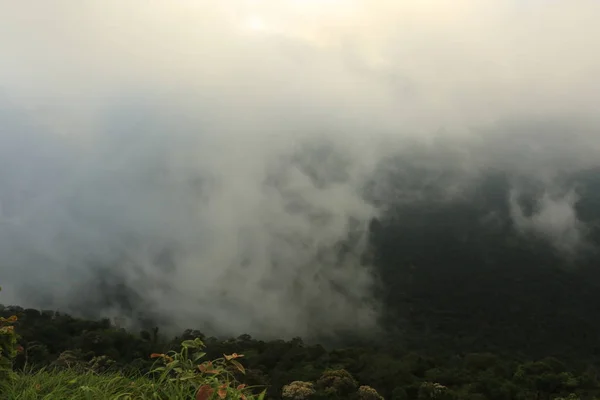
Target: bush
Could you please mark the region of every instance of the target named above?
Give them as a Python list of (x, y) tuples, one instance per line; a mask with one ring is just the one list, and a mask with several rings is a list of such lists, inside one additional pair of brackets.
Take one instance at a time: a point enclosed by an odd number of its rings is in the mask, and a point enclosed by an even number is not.
[(7, 318), (0, 317), (0, 383), (3, 383), (15, 378), (13, 371), (13, 363), (18, 351), (17, 340), (17, 336), (14, 329), (14, 324), (17, 320), (17, 316), (11, 316)]
[(297, 400), (305, 400), (310, 398), (315, 395), (316, 391), (314, 387), (313, 383), (309, 382), (299, 381), (295, 381), (287, 385), (284, 386), (282, 392), (282, 396), (284, 399)]
[(373, 388), (369, 386), (364, 385), (359, 387), (358, 392), (358, 399), (361, 400), (384, 400), (384, 398)]
[(165, 354), (152, 354), (151, 357), (158, 359), (157, 365), (152, 369), (151, 374), (155, 379), (157, 388), (171, 388), (170, 392), (164, 397), (158, 397), (167, 399), (174, 398), (194, 398), (198, 400), (206, 400), (214, 398), (216, 392), (218, 399), (255, 400), (262, 400), (265, 395), (265, 390), (259, 396), (254, 396), (249, 387), (238, 382), (235, 377), (236, 373), (245, 374), (245, 369), (237, 359), (244, 356), (236, 353), (211, 361), (200, 362), (206, 354), (203, 350), (205, 346), (200, 338), (183, 341), (179, 352), (172, 351)]
[(329, 370), (324, 372), (317, 382), (317, 386), (327, 394), (344, 398), (357, 391), (358, 384), (351, 374), (347, 371), (343, 369), (339, 370)]

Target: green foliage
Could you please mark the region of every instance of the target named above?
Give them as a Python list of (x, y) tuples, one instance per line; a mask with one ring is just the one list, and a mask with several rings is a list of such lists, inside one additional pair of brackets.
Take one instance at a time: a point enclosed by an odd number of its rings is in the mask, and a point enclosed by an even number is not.
[(156, 390), (152, 386), (152, 382), (146, 378), (140, 377), (131, 378), (118, 373), (96, 374), (92, 372), (83, 373), (75, 370), (66, 369), (60, 370), (49, 370), (44, 369), (36, 371), (28, 371), (19, 373), (18, 378), (3, 387), (3, 400), (36, 400), (40, 399), (53, 400), (61, 400), (65, 399), (74, 400), (110, 400), (155, 399)]
[(207, 400), (212, 399), (263, 400), (265, 393), (254, 395), (251, 388), (236, 381), (232, 370), (244, 373), (244, 368), (237, 359), (243, 356), (237, 354), (227, 355), (220, 359), (199, 363), (206, 353), (202, 352), (203, 343), (198, 339), (183, 342), (179, 352), (172, 351), (165, 354), (153, 354), (152, 357), (158, 359), (155, 366), (147, 376), (128, 377), (118, 372), (108, 372), (101, 367), (102, 373), (98, 373), (98, 365), (105, 365), (109, 360), (97, 356), (85, 371), (81, 369), (81, 365), (72, 354), (67, 355), (63, 352), (64, 359), (74, 360), (69, 367), (61, 367), (50, 370), (43, 369), (36, 372), (31, 370), (21, 372), (15, 379), (2, 385), (3, 399), (9, 400), (48, 399), (109, 399), (113, 400), (138, 399), (152, 399), (157, 400), (184, 399)]
[(359, 387), (357, 392), (357, 396), (359, 400), (384, 400), (384, 399), (376, 390), (369, 386), (365, 385)]
[(17, 336), (16, 336), (13, 324), (17, 319), (16, 317), (12, 316), (8, 318), (0, 317), (0, 382), (14, 378), (12, 370), (13, 366), (13, 361), (17, 354)]
[(553, 359), (547, 359), (537, 362), (530, 362), (520, 365), (515, 373), (514, 378), (515, 382), (519, 383), (533, 393), (546, 394), (544, 395), (559, 394), (570, 391), (578, 387), (579, 382), (571, 373), (562, 371), (563, 367)]
[(343, 369), (337, 370), (328, 370), (324, 372), (317, 382), (317, 387), (332, 398), (346, 398), (357, 390), (358, 384), (349, 372)]
[(442, 385), (438, 383), (429, 382), (425, 382), (420, 385), (418, 395), (418, 399), (421, 400), (429, 399), (442, 400), (451, 399), (452, 397), (447, 387)]
[(392, 391), (392, 395), (391, 400), (407, 400), (409, 399), (408, 394), (405, 388), (401, 387), (397, 387)]
[(553, 400), (580, 400), (580, 397), (573, 393), (572, 393), (565, 397), (558, 397)]
[(284, 386), (282, 392), (282, 398), (292, 400), (323, 399), (341, 399), (364, 400), (383, 400), (383, 397), (372, 387), (365, 385), (358, 387), (358, 383), (350, 373), (342, 368), (337, 370), (326, 370), (316, 382), (296, 381)]
[(289, 384), (283, 387), (282, 394), (283, 399), (296, 400), (305, 400), (310, 399), (315, 397), (316, 391), (312, 382), (294, 381)]
[[(236, 380), (234, 370), (245, 375), (245, 369), (237, 359), (244, 356), (236, 353), (214, 360), (200, 363), (207, 353), (203, 351), (205, 346), (200, 338), (182, 342), (180, 352), (172, 351), (165, 354), (152, 354), (151, 357), (158, 359), (157, 365), (151, 370), (151, 375), (156, 377), (156, 386), (161, 387), (174, 387), (178, 389), (177, 398), (190, 398), (194, 396), (198, 399), (207, 400), (213, 397), (215, 393), (221, 399), (236, 399), (251, 400), (257, 398), (252, 394), (251, 389)], [(174, 397), (163, 397), (169, 399)], [(258, 396), (264, 396), (264, 393)]]
[[(156, 329), (136, 335), (110, 325), (108, 321), (88, 321), (57, 313), (8, 307), (0, 309), (0, 316), (6, 324), (12, 326), (10, 343), (11, 365), (17, 373), (17, 379), (5, 384), (5, 392), (15, 394), (7, 399), (119, 398), (152, 399), (203, 399), (237, 398), (256, 399), (259, 391), (265, 399), (311, 400), (382, 400), (449, 399), (482, 400), (576, 399), (587, 400), (600, 399), (600, 374), (594, 366), (585, 362), (577, 364), (549, 357), (533, 361), (508, 354), (483, 352), (434, 356), (414, 351), (406, 352), (403, 347), (387, 343), (377, 343), (329, 350), (317, 345), (309, 345), (298, 339), (263, 341), (245, 335), (225, 340), (207, 336), (198, 331), (188, 330), (177, 338), (169, 340), (159, 335)], [(16, 333), (24, 350), (16, 353)], [(32, 389), (38, 382), (44, 390), (40, 392)], [(9, 375), (15, 376), (5, 363)], [(23, 389), (26, 396), (17, 397)]]
[(0, 317), (0, 383), (14, 379), (13, 366), (13, 362), (18, 353), (17, 340), (17, 335), (15, 332), (14, 324), (17, 320), (16, 316), (12, 315), (8, 317)]

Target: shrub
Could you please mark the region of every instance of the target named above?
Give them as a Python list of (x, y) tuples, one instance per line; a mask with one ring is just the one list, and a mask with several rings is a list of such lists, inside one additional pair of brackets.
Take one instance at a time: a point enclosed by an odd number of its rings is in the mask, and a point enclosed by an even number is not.
[(384, 400), (384, 398), (373, 388), (369, 386), (364, 385), (359, 387), (358, 392), (358, 399), (361, 400)]
[(356, 392), (358, 385), (356, 381), (349, 372), (343, 369), (338, 370), (329, 370), (324, 372), (317, 382), (318, 387), (322, 389), (325, 393), (342, 397), (347, 396), (352, 393)]
[[(210, 361), (200, 362), (206, 354), (203, 350), (205, 346), (200, 338), (183, 341), (179, 352), (171, 351), (165, 354), (152, 354), (151, 357), (159, 360), (150, 373), (155, 377), (157, 387), (168, 387), (177, 389), (177, 398), (189, 398), (191, 394), (198, 400), (206, 400), (214, 398), (215, 393), (219, 399), (254, 400), (262, 400), (267, 392), (263, 391), (259, 396), (254, 396), (249, 387), (238, 382), (235, 378), (235, 373), (245, 374), (245, 369), (237, 359), (244, 357), (235, 353)], [(173, 398), (170, 394), (167, 398)]]
[(7, 318), (0, 317), (0, 383), (10, 380), (14, 378), (13, 367), (13, 363), (18, 351), (17, 340), (17, 336), (14, 330), (14, 324), (17, 320), (17, 316), (11, 316)]
[(309, 382), (299, 381), (295, 381), (283, 387), (282, 396), (284, 399), (297, 400), (301, 400), (310, 399), (316, 392), (313, 383)]

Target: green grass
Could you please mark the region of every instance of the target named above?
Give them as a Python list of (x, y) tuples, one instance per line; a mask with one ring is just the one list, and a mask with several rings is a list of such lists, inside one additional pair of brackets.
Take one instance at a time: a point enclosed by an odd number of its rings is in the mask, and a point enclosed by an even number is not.
[(181, 398), (182, 393), (178, 393), (175, 387), (163, 386), (159, 392), (150, 380), (143, 377), (132, 379), (117, 373), (108, 373), (98, 374), (91, 372), (81, 373), (71, 370), (53, 371), (45, 370), (34, 372), (28, 372), (19, 373), (13, 381), (4, 384), (0, 390), (2, 399), (9, 400), (35, 400), (39, 399), (52, 400), (64, 400), (68, 399), (79, 400), (103, 400), (132, 399)]
[(221, 399), (264, 400), (265, 391), (255, 397), (250, 388), (236, 380), (235, 373), (245, 374), (245, 369), (237, 359), (244, 356), (234, 353), (212, 361), (202, 361), (206, 354), (204, 351), (205, 345), (200, 339), (182, 341), (180, 351), (170, 351), (166, 353), (154, 353), (149, 356), (156, 360), (151, 373), (152, 379), (146, 376), (129, 377), (117, 372), (98, 373), (88, 365), (78, 362), (74, 363), (75, 368), (69, 369), (37, 370), (22, 371), (16, 375), (12, 370), (12, 363), (19, 349), (13, 323), (17, 321), (17, 317), (0, 318), (0, 399), (5, 400), (32, 400), (36, 399), (55, 400), (131, 400), (135, 399), (178, 400), (210, 400), (217, 397)]
[[(170, 399), (177, 400), (196, 399), (197, 389), (192, 385), (188, 385), (175, 381), (164, 381), (159, 384), (143, 376), (131, 378), (118, 373), (107, 373), (79, 372), (72, 370), (41, 370), (34, 372), (22, 372), (17, 374), (15, 379), (8, 383), (4, 383), (0, 388), (0, 399), (5, 400), (120, 400)], [(240, 399), (239, 395), (227, 393), (226, 399)], [(211, 398), (218, 399), (216, 391)], [(248, 396), (249, 400), (256, 397)]]
[(67, 399), (80, 400), (131, 400), (135, 399), (178, 400), (201, 400), (222, 399), (264, 400), (265, 392), (255, 396), (246, 385), (241, 384), (235, 379), (232, 370), (245, 374), (245, 369), (236, 359), (244, 356), (234, 353), (215, 360), (202, 362), (204, 343), (199, 339), (183, 341), (180, 352), (173, 351), (163, 354), (151, 354), (152, 358), (156, 359), (151, 378), (145, 375), (127, 376), (118, 372), (108, 372), (98, 373), (85, 367), (66, 369), (49, 369), (23, 371), (4, 380), (0, 385), (0, 399), (5, 400), (63, 400)]

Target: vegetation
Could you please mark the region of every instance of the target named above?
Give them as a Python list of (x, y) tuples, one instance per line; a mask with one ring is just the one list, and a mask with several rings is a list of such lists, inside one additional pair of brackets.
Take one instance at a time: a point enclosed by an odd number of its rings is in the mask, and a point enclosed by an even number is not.
[[(8, 307), (1, 310), (3, 318), (2, 364), (3, 368), (2, 399), (295, 399), (353, 399), (360, 400), (397, 399), (487, 399), (498, 400), (521, 399), (600, 399), (600, 387), (597, 370), (590, 365), (582, 369), (550, 357), (532, 361), (486, 353), (459, 354), (437, 357), (414, 353), (400, 347), (355, 346), (328, 350), (319, 345), (309, 345), (299, 339), (264, 342), (244, 335), (231, 340), (207, 337), (198, 331), (188, 330), (170, 341), (158, 333), (142, 332), (137, 335), (111, 325), (109, 321), (89, 321), (54, 312)], [(18, 351), (16, 333), (22, 350)], [(11, 365), (15, 372), (7, 373)]]
[[(5, 399), (244, 399), (306, 399), (395, 400), (414, 399), (517, 400), (600, 400), (600, 375), (597, 366), (600, 360), (600, 319), (596, 318), (600, 295), (597, 251), (584, 252), (570, 263), (544, 241), (524, 240), (511, 226), (503, 197), (488, 188), (474, 201), (460, 200), (412, 208), (407, 205), (372, 223), (373, 261), (383, 283), (380, 293), (384, 307), (382, 322), (386, 332), (372, 341), (343, 338), (333, 346), (325, 346), (299, 339), (263, 341), (244, 334), (236, 338), (209, 337), (197, 330), (187, 330), (173, 338), (167, 338), (154, 326), (140, 332), (129, 332), (106, 320), (85, 320), (58, 312), (0, 306), (0, 398)], [(600, 196), (581, 203), (579, 212), (586, 220), (600, 222)], [(600, 243), (600, 224), (591, 225), (588, 240), (596, 246)], [(495, 225), (481, 224), (496, 215)]]
[(6, 318), (0, 316), (0, 382), (9, 382), (15, 379), (15, 375), (13, 371), (13, 361), (17, 354), (18, 349), (17, 342), (17, 336), (14, 329), (13, 323), (17, 320), (16, 316), (12, 315)]
[(106, 356), (95, 356), (85, 363), (71, 351), (63, 351), (53, 362), (50, 369), (30, 367), (22, 370), (17, 374), (13, 372), (13, 363), (17, 353), (16, 335), (12, 323), (17, 322), (17, 317), (11, 316), (0, 320), (5, 324), (2, 328), (2, 373), (0, 383), (0, 392), (4, 399), (183, 399), (209, 400), (216, 397), (223, 399), (262, 400), (265, 396), (265, 391), (255, 396), (246, 385), (238, 382), (231, 368), (244, 375), (245, 369), (236, 359), (243, 356), (235, 353), (213, 361), (202, 361), (206, 353), (202, 351), (204, 344), (199, 338), (182, 342), (180, 352), (171, 351), (165, 354), (152, 353), (149, 358), (158, 359), (146, 375), (128, 373), (110, 368), (115, 363)]

